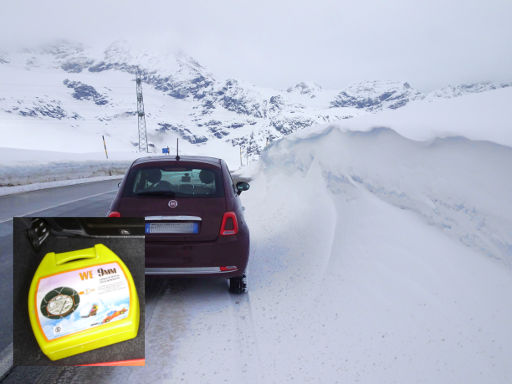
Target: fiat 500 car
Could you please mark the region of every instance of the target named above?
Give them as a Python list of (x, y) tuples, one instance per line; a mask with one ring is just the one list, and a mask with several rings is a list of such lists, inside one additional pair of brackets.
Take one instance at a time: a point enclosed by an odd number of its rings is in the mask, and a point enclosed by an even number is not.
[(146, 275), (166, 275), (176, 277), (223, 277), (229, 279), (229, 290), (234, 293), (246, 292), (246, 277), (245, 273), (249, 254), (249, 230), (243, 215), (243, 210), (239, 196), (241, 192), (249, 189), (249, 184), (242, 182), (234, 184), (225, 161), (210, 157), (178, 157), (163, 156), (140, 158), (133, 163), (121, 183), (118, 193), (111, 206), (109, 217), (145, 217), (146, 254), (145, 259)]

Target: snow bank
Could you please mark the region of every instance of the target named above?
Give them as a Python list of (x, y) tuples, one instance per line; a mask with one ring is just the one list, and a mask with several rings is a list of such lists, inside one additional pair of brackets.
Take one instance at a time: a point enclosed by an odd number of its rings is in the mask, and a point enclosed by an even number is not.
[(141, 155), (135, 152), (114, 152), (109, 154), (109, 160), (105, 159), (105, 152), (81, 153), (73, 153), (0, 147), (0, 194), (6, 194), (79, 183), (87, 181), (94, 181), (105, 180), (112, 176), (118, 177), (124, 175), (132, 161)]
[(512, 182), (508, 176), (512, 160), (512, 149), (487, 142), (478, 142), (460, 138), (439, 139), (428, 142), (413, 142), (388, 129), (377, 129), (367, 132), (345, 132), (332, 128), (314, 136), (275, 143), (263, 156), (260, 172), (252, 182), (250, 191), (242, 194), (251, 231), (250, 290), (251, 313), (258, 353), (260, 378), (266, 382), (348, 382), (499, 383), (512, 381), (509, 357), (512, 353), (512, 308), (506, 304), (512, 299)]
[(62, 180), (50, 182), (34, 183), (21, 185), (2, 187), (0, 185), (0, 196), (8, 195), (12, 194), (32, 191), (51, 188), (74, 185), (78, 184), (101, 181), (113, 179), (120, 179), (123, 177), (120, 175), (115, 175), (113, 176), (101, 176), (76, 179)]
[(408, 209), (419, 214), (425, 221), (438, 227), (448, 234), (457, 238), (465, 244), (496, 258), (501, 259), (512, 265), (512, 180), (509, 175), (512, 164), (512, 149), (488, 142), (475, 142), (461, 137), (440, 139), (424, 142), (411, 141), (386, 128), (377, 128), (367, 132), (344, 132), (334, 127), (308, 138), (284, 140), (278, 143), (263, 156), (263, 166), (276, 172), (275, 168), (292, 173), (294, 169), (308, 170), (314, 160), (319, 162), (328, 187), (334, 193), (339, 191), (341, 182), (359, 185), (385, 201), (403, 209)]
[(97, 161), (73, 161), (69, 162), (52, 162), (33, 165), (17, 166), (6, 166), (0, 167), (0, 187), (10, 187), (38, 183), (45, 183), (66, 180), (71, 180), (93, 178), (103, 176), (124, 175), (130, 164), (130, 162), (123, 161), (119, 162)]
[[(83, 162), (90, 161), (132, 161), (141, 156), (141, 154), (135, 151), (129, 152), (109, 151), (109, 160), (106, 159), (104, 151), (98, 152), (68, 152), (30, 149), (16, 148), (0, 147), (0, 162), (1, 166), (28, 166), (53, 162), (64, 162), (79, 161)], [(66, 149), (66, 143), (60, 141), (60, 148)]]

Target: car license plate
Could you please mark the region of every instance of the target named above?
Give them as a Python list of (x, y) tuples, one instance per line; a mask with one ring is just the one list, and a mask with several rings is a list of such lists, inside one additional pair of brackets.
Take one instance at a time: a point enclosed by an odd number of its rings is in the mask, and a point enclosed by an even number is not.
[(148, 234), (195, 234), (199, 233), (199, 223), (195, 222), (175, 222), (171, 223), (145, 223), (145, 233)]

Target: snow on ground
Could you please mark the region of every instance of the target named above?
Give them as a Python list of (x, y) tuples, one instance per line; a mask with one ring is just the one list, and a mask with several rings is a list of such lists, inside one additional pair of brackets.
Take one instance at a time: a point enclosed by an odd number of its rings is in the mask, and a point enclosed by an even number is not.
[[(308, 169), (314, 158), (319, 164), (329, 189), (333, 192), (346, 192), (343, 183), (363, 187), (382, 200), (403, 209), (408, 209), (418, 214), (428, 223), (435, 226), (469, 246), (512, 265), (512, 180), (509, 175), (512, 164), (512, 148), (482, 141), (471, 141), (462, 137), (437, 139), (426, 142), (418, 142), (407, 139), (387, 128), (377, 128), (367, 132), (343, 132), (335, 127), (306, 139), (284, 140), (275, 145), (275, 149), (264, 156), (263, 165), (270, 169), (286, 167), (288, 173), (295, 169)], [(271, 165), (266, 165), (269, 158), (273, 159)]]
[[(78, 153), (59, 151), (39, 150), (15, 148), (0, 147), (0, 157), (2, 166), (27, 166), (45, 164), (52, 162), (60, 162), (79, 161), (84, 162), (91, 161), (103, 161), (107, 160), (102, 146), (99, 148), (99, 152), (92, 152)], [(141, 154), (134, 151), (130, 152), (119, 152), (109, 152), (109, 160), (116, 161), (129, 161), (141, 156)], [(65, 143), (61, 143), (61, 149), (65, 149)]]
[(105, 158), (105, 152), (81, 153), (76, 153), (10, 148), (0, 147), (0, 191), (2, 195), (52, 187), (74, 184), (87, 181), (96, 181), (103, 180), (111, 176), (119, 177), (123, 175), (133, 160), (141, 155), (135, 152), (113, 152), (109, 154), (109, 159)]
[(109, 160), (105, 159), (105, 153), (86, 153), (80, 154), (61, 152), (5, 148), (0, 148), (0, 195), (74, 184), (87, 181), (96, 181), (103, 180), (111, 176), (120, 177), (125, 173), (133, 159), (140, 156), (136, 153), (112, 153)]
[(0, 187), (6, 192), (11, 188), (14, 193), (45, 188), (45, 184), (53, 183), (57, 186), (66, 185), (58, 182), (66, 181), (73, 183), (74, 180), (81, 179), (88, 179), (116, 175), (121, 178), (124, 175), (131, 162), (107, 162), (109, 161), (85, 162), (74, 161), (72, 162), (57, 162), (28, 166), (22, 166), (0, 167)]
[[(109, 159), (105, 158), (105, 152), (75, 153), (0, 147), (0, 195), (27, 191), (57, 186), (70, 185), (88, 179), (92, 181), (98, 181), (100, 177), (119, 176), (124, 175), (132, 162), (136, 159), (145, 156), (153, 156), (162, 154), (117, 151), (109, 152)], [(227, 152), (223, 146), (219, 146), (202, 151), (196, 150), (190, 151), (180, 149), (179, 154), (207, 155), (228, 159), (231, 169), (236, 169), (240, 167), (238, 151), (229, 146)], [(257, 168), (257, 163), (252, 159), (243, 159), (244, 163), (249, 161), (250, 165), (247, 169)]]
[(264, 155), (262, 169), (246, 196), (247, 218), (252, 230), (251, 286), (250, 299), (257, 340), (264, 356), (261, 369), (272, 382), (353, 382), (496, 383), (511, 382), (512, 372), (508, 359), (512, 351), (512, 309), (507, 304), (512, 298), (512, 221), (511, 180), (507, 177), (512, 161), (512, 149), (492, 144), (458, 139), (419, 143), (408, 140), (389, 130), (376, 130), (366, 133), (345, 133), (333, 128), (315, 137), (294, 141), (283, 140)]
[(362, 115), (346, 122), (342, 125), (352, 130), (366, 130), (370, 127), (390, 127), (400, 134), (414, 140), (429, 140), (437, 137), (462, 136), (474, 140), (486, 140), (512, 147), (512, 110), (509, 106), (512, 99), (512, 87), (473, 94), (468, 94), (460, 97), (448, 99), (422, 100), (412, 102), (402, 108), (394, 110), (385, 110), (375, 114)]
[(241, 195), (251, 233), (251, 256), (249, 268), (249, 294), (240, 296), (229, 295), (223, 280), (189, 280), (184, 283), (167, 283), (166, 279), (149, 279), (149, 284), (159, 285), (161, 292), (147, 305), (146, 371), (115, 371), (128, 381), (176, 382), (345, 383), (511, 383), (512, 327), (512, 268), (512, 182), (508, 176), (512, 160), (512, 149), (492, 143), (448, 138), (424, 142), (411, 141), (388, 129), (375, 129), (368, 132), (347, 132), (333, 127), (315, 135), (285, 139), (267, 148), (258, 167), (253, 167), (251, 189)]

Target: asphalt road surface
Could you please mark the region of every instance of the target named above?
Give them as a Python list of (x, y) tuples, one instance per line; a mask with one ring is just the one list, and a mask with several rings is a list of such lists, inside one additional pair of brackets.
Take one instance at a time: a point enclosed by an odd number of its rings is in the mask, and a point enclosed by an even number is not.
[[(97, 182), (80, 184), (9, 195), (0, 197), (0, 290), (2, 297), (0, 301), (0, 326), (2, 330), (0, 334), (0, 357), (2, 361), (2, 365), (6, 364), (7, 356), (12, 348), (12, 270), (13, 266), (12, 217), (22, 216), (45, 217), (67, 216), (74, 217), (86, 217), (105, 216), (112, 200), (116, 193), (119, 180), (109, 180)], [(3, 381), (10, 382), (54, 382), (53, 377), (57, 378), (64, 369), (57, 370), (53, 367), (17, 367), (12, 370)], [(0, 371), (0, 375), (5, 373)]]

